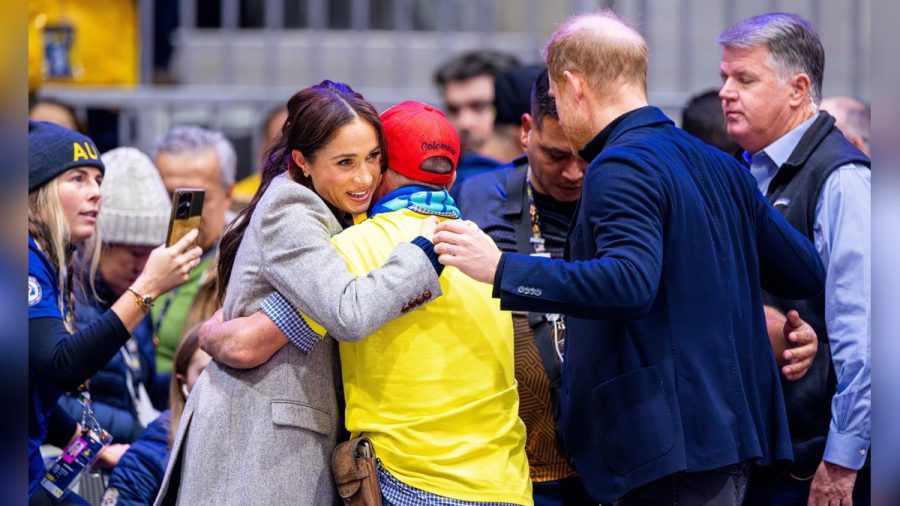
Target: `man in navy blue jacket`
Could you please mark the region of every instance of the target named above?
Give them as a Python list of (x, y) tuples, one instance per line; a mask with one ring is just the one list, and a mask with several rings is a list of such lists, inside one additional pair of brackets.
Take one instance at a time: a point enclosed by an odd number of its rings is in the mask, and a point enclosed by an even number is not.
[(492, 282), (503, 308), (568, 314), (564, 360), (561, 434), (584, 484), (594, 499), (622, 504), (741, 504), (750, 463), (783, 464), (793, 457), (777, 367), (766, 335), (761, 286), (786, 298), (810, 297), (823, 291), (824, 270), (812, 244), (791, 228), (758, 191), (752, 176), (733, 159), (689, 136), (646, 100), (647, 48), (639, 34), (609, 13), (593, 13), (572, 18), (553, 34), (545, 52), (562, 128), (583, 159), (589, 160), (579, 207), (569, 231), (565, 259), (548, 259), (500, 252), (482, 231), (460, 222), (442, 222), (433, 240), (442, 261), (483, 282)]

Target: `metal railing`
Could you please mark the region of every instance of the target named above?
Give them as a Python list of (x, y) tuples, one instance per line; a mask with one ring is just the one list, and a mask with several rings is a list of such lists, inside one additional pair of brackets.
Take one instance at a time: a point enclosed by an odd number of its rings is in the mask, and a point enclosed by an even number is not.
[(217, 26), (200, 26), (198, 9), (210, 1), (180, 0), (172, 66), (183, 85), (170, 86), (152, 85), (154, 0), (138, 0), (141, 41), (141, 86), (131, 89), (46, 87), (39, 93), (71, 104), (80, 110), (97, 107), (120, 110), (119, 142), (148, 149), (154, 137), (175, 123), (198, 122), (234, 135), (254, 135), (264, 110), (287, 99), (296, 90), (325, 78), (349, 82), (379, 108), (410, 98), (440, 102), (430, 78), (433, 72), (444, 59), (462, 50), (487, 47), (510, 51), (526, 62), (538, 60), (540, 49), (555, 26), (573, 13), (605, 6), (632, 21), (647, 38), (651, 54), (649, 84), (650, 100), (676, 116), (690, 94), (718, 85), (719, 49), (714, 41), (717, 33), (734, 21), (766, 11), (785, 10), (803, 14), (819, 28), (828, 57), (824, 93), (853, 95), (868, 99), (870, 0), (827, 1), (823, 0), (434, 0), (220, 0)]

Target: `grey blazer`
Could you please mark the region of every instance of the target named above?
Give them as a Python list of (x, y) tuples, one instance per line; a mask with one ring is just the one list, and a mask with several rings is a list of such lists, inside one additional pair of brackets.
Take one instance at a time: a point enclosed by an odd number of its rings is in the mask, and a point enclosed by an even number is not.
[[(274, 504), (327, 505), (335, 500), (330, 461), (342, 418), (337, 401), (336, 380), (339, 376), (335, 341), (327, 339), (316, 345), (308, 356), (289, 343), (261, 367), (240, 371), (212, 361), (198, 380), (187, 401), (156, 504)], [(283, 175), (274, 179), (252, 215), (235, 260), (224, 307), (225, 320), (257, 312), (263, 299), (275, 289), (326, 329), (329, 335), (341, 340), (360, 340), (400, 314), (405, 303), (427, 290), (440, 295), (439, 279), (425, 254), (417, 245), (400, 244), (382, 267), (360, 280), (348, 272), (345, 261), (330, 244), (330, 237), (342, 229), (320, 197)]]

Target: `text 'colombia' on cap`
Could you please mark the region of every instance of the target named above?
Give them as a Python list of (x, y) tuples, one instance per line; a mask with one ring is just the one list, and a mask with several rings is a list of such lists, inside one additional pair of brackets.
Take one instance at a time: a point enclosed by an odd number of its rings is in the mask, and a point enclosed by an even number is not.
[[(433, 184), (448, 184), (452, 181), (459, 157), (460, 147), (459, 135), (454, 127), (442, 112), (433, 106), (417, 101), (404, 101), (386, 110), (380, 115), (387, 146), (387, 163), (388, 167), (409, 178)], [(448, 157), (452, 162), (453, 170), (442, 174), (421, 170), (420, 166), (423, 161), (434, 156)]]

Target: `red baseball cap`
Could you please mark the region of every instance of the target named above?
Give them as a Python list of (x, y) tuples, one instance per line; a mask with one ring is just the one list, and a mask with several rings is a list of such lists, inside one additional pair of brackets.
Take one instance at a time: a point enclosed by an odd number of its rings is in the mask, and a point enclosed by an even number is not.
[[(404, 101), (384, 111), (380, 116), (387, 146), (387, 164), (389, 168), (409, 178), (433, 184), (449, 184), (453, 178), (459, 158), (460, 146), (459, 136), (455, 128), (441, 111), (431, 105), (416, 101)], [(453, 168), (449, 173), (441, 174), (421, 170), (420, 166), (423, 161), (434, 156), (443, 156), (452, 160)]]

